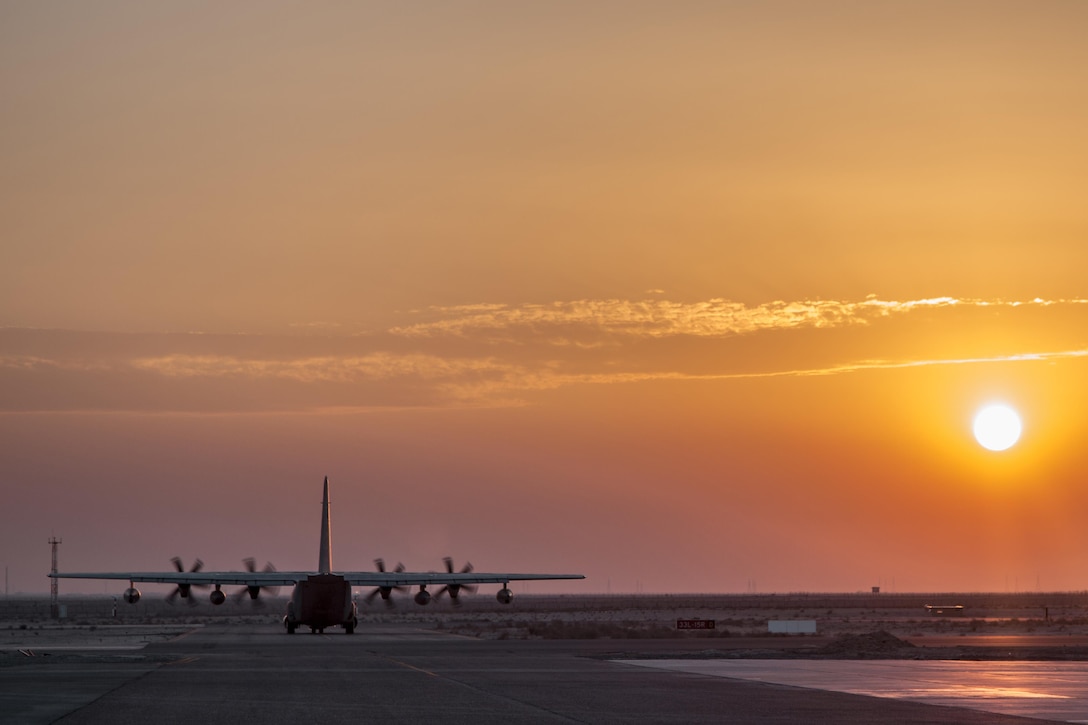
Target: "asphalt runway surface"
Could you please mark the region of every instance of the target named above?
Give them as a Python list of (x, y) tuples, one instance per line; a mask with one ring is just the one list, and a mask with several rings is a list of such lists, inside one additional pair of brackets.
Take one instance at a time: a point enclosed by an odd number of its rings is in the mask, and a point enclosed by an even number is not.
[[(138, 650), (40, 652), (0, 667), (0, 723), (46, 723), (249, 722), (276, 723), (318, 722), (455, 723), (913, 723), (1037, 723), (1041, 721), (960, 707), (916, 702), (900, 698), (856, 694), (745, 677), (612, 661), (609, 656), (676, 654), (678, 649), (702, 650), (722, 643), (711, 640), (482, 641), (404, 625), (367, 625), (350, 637), (337, 629), (321, 635), (301, 632), (289, 637), (276, 625), (212, 625)], [(864, 678), (864, 668), (838, 677)], [(775, 661), (760, 664), (775, 671)]]

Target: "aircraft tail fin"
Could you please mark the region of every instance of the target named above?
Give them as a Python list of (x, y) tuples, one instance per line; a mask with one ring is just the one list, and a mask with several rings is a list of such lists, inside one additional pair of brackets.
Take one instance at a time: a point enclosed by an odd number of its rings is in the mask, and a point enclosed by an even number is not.
[(331, 572), (331, 547), (330, 524), (329, 491), (328, 477), (326, 476), (324, 480), (324, 486), (322, 507), (321, 533), (318, 572), (322, 574), (326, 574)]

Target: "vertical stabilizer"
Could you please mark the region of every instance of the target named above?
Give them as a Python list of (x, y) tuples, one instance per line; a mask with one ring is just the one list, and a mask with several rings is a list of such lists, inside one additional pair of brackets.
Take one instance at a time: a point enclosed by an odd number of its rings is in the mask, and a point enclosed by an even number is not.
[(328, 476), (324, 480), (324, 488), (322, 506), (321, 535), (319, 556), (318, 573), (326, 574), (331, 572), (331, 548), (330, 525), (329, 494)]

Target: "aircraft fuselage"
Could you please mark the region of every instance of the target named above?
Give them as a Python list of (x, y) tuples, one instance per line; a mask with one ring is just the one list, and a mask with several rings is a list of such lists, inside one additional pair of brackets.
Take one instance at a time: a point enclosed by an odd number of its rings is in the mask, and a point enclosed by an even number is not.
[(331, 574), (311, 574), (306, 580), (300, 581), (295, 585), (283, 623), (288, 633), (293, 633), (298, 626), (309, 626), (312, 632), (322, 632), (326, 627), (342, 626), (348, 634), (353, 633), (357, 622), (357, 609), (352, 597), (352, 587), (341, 575)]

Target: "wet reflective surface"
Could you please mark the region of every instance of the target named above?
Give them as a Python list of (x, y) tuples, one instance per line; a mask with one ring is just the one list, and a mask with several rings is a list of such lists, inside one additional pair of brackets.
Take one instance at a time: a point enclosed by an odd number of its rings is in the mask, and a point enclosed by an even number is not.
[(779, 684), (813, 689), (906, 700), (1057, 721), (1088, 723), (1088, 662), (997, 662), (884, 660), (880, 661), (806, 660), (624, 660), (623, 664), (703, 675)]

